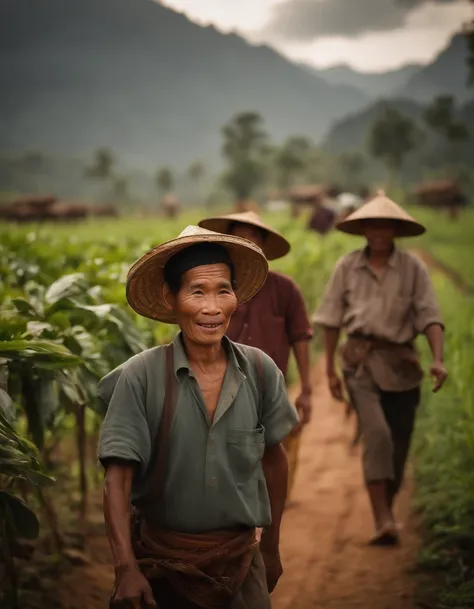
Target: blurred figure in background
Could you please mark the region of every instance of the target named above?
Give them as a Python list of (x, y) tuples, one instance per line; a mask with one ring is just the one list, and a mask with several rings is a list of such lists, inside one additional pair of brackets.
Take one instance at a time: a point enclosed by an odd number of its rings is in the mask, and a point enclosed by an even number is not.
[(327, 376), (330, 389), (334, 399), (343, 400), (342, 382), (336, 372), (335, 356), (341, 330), (346, 330), (348, 339), (341, 349), (343, 374), (350, 400), (357, 412), (364, 445), (363, 460), (364, 475), (374, 515), (376, 533), (371, 542), (376, 545), (391, 545), (398, 542), (398, 528), (393, 517), (393, 503), (402, 483), (406, 459), (408, 455), (423, 374), (414, 342), (418, 334), (424, 333), (429, 341), (433, 357), (430, 373), (435, 380), (433, 391), (440, 389), (447, 375), (443, 362), (443, 327), (429, 273), (417, 258), (395, 246), (395, 238), (421, 235), (426, 229), (395, 203), (381, 193), (336, 226), (342, 232), (366, 237), (367, 246), (345, 256), (339, 261), (326, 289), (321, 307), (314, 316), (313, 321), (324, 328)]
[[(293, 351), (299, 372), (300, 392), (295, 402), (300, 418), (300, 426), (293, 431), (283, 443), (287, 452), (289, 463), (288, 498), (291, 494), (297, 468), (300, 439), (302, 428), (310, 421), (312, 404), (311, 400), (312, 390), (310, 376), (310, 343), (313, 333), (301, 290), (292, 279), (279, 273), (270, 271), (263, 287), (251, 301), (237, 308), (231, 319), (227, 333), (228, 337), (235, 342), (258, 347), (273, 359), (286, 378), (291, 349)], [(259, 216), (253, 211), (204, 219), (198, 224), (202, 227), (221, 233), (234, 235), (250, 240), (261, 248), (269, 261), (284, 257), (290, 250), (290, 246), (286, 239), (276, 231), (262, 222)]]

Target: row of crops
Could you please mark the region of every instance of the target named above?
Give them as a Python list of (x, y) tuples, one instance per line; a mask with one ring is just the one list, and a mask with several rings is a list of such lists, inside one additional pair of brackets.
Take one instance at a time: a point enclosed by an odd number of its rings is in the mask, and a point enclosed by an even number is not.
[[(50, 554), (62, 555), (65, 543), (57, 506), (61, 481), (55, 482), (55, 458), (65, 443), (74, 445), (73, 455), (63, 451), (77, 466), (71, 467), (79, 496), (75, 515), (80, 536), (86, 537), (88, 490), (97, 435), (104, 412), (95, 395), (98, 378), (134, 354), (150, 346), (171, 340), (176, 328), (148, 321), (135, 315), (126, 305), (124, 291), (125, 276), (131, 263), (147, 249), (178, 234), (186, 224), (196, 222), (198, 216), (191, 214), (178, 220), (158, 221), (133, 219), (95, 222), (68, 227), (0, 227), (0, 590), (6, 590), (0, 606), (22, 606), (15, 585), (15, 557), (25, 557), (24, 537), (37, 538), (39, 514)], [(416, 444), (416, 461), (418, 477), (418, 499), (431, 535), (421, 563), (431, 569), (449, 566), (448, 597), (443, 607), (472, 607), (449, 600), (452, 589), (468, 594), (463, 587), (471, 573), (474, 550), (474, 392), (469, 382), (474, 363), (472, 348), (474, 341), (473, 300), (457, 291), (446, 277), (438, 274), (435, 278), (447, 326), (447, 365), (452, 377), (441, 395), (433, 396), (428, 390), (420, 416)], [(316, 306), (337, 258), (357, 245), (357, 239), (336, 233), (320, 238), (305, 231), (301, 223), (279, 215), (270, 220), (292, 243), (292, 253), (271, 266), (292, 276), (303, 289), (310, 311)], [(448, 227), (443, 218), (444, 244), (456, 248), (465, 229), (463, 220)], [(415, 246), (431, 249), (441, 226), (435, 215), (424, 217), (431, 232)], [(461, 273), (466, 269), (453, 258), (446, 262)]]

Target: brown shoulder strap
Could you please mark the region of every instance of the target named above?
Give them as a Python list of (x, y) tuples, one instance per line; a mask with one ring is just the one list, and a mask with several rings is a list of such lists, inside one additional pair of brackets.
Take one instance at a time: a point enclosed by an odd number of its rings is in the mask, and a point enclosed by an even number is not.
[(265, 391), (265, 386), (263, 366), (261, 351), (256, 349), (254, 352), (255, 353), (256, 365), (259, 387), (259, 419), (261, 420), (262, 416), (263, 406), (263, 398)]
[(161, 500), (166, 479), (168, 456), (169, 438), (169, 434), (177, 400), (177, 384), (173, 368), (173, 344), (166, 345), (165, 357), (166, 361), (165, 368), (165, 390), (163, 408), (156, 438), (156, 443), (155, 462), (147, 484), (148, 490), (144, 499), (147, 504), (152, 502), (154, 505)]

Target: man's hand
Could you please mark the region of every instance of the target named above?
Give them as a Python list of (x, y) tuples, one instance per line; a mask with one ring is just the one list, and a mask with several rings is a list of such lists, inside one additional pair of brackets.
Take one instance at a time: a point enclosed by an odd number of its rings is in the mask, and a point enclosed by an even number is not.
[(434, 380), (433, 392), (437, 392), (443, 385), (447, 377), (447, 372), (443, 364), (443, 362), (439, 361), (434, 361), (430, 368), (430, 374)]
[(271, 594), (275, 588), (283, 572), (278, 545), (265, 539), (265, 532), (263, 532), (260, 545), (260, 549), (265, 566), (266, 571), (267, 585), (269, 593)]
[(297, 410), (300, 417), (300, 424), (298, 427), (298, 429), (308, 424), (311, 418), (312, 410), (312, 406), (311, 391), (307, 390), (303, 390), (300, 394), (295, 401), (295, 406)]
[(116, 569), (116, 588), (114, 596), (110, 604), (111, 608), (126, 606), (135, 609), (141, 609), (143, 604), (147, 607), (153, 608), (157, 606), (153, 594), (150, 584), (143, 574), (139, 570), (138, 566), (131, 566), (128, 568)]
[(343, 387), (341, 379), (334, 373), (330, 373), (332, 374), (328, 374), (328, 384), (331, 394), (333, 398), (339, 401), (344, 401), (343, 391)]

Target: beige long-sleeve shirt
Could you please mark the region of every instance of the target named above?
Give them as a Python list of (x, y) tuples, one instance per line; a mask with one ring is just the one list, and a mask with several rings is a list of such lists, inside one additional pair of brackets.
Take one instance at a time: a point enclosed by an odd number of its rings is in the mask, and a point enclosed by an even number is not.
[[(439, 308), (429, 274), (423, 263), (417, 257), (396, 248), (389, 260), (388, 267), (381, 273), (376, 272), (370, 265), (365, 249), (352, 252), (340, 259), (328, 284), (320, 307), (313, 317), (313, 323), (321, 326), (344, 329), (348, 335), (361, 335), (401, 345), (412, 343), (417, 335), (425, 331), (427, 327), (433, 324), (442, 324)], [(369, 354), (366, 365), (381, 388), (387, 390), (402, 390), (411, 388), (420, 382), (419, 369), (416, 375), (414, 368), (411, 373), (405, 368), (405, 373), (401, 374), (402, 369), (393, 352), (377, 349)]]

